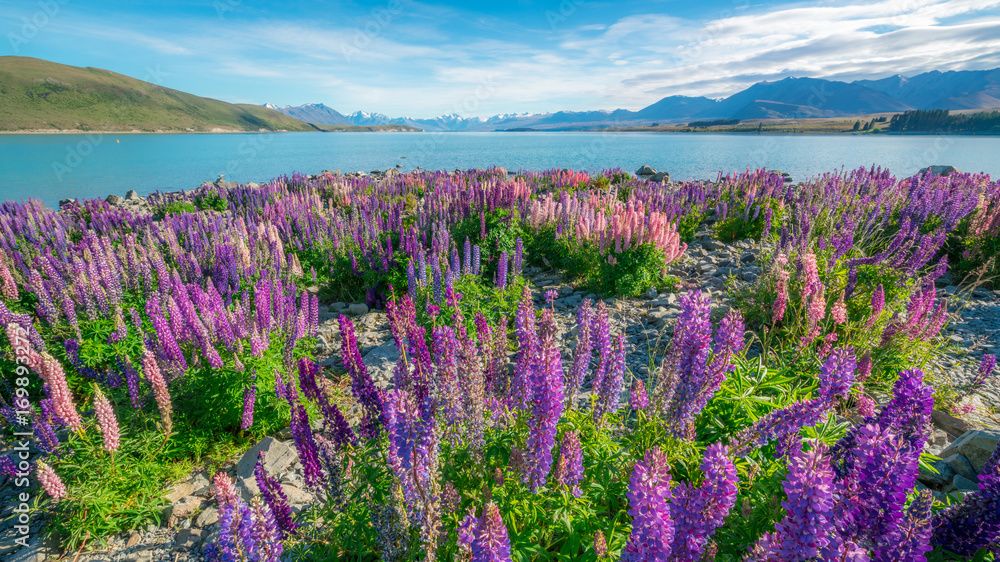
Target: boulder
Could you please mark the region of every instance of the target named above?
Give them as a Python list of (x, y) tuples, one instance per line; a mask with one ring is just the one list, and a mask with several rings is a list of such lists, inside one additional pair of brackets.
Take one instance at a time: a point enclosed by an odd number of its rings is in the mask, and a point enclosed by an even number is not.
[(934, 425), (955, 438), (959, 437), (965, 433), (975, 428), (967, 422), (948, 413), (940, 410), (936, 409), (932, 411), (932, 418)]
[(976, 473), (971, 463), (965, 456), (958, 454), (954, 454), (943, 459), (936, 464), (943, 464), (950, 468), (954, 474), (959, 475), (970, 480), (978, 480)]
[(996, 449), (1000, 440), (1000, 431), (974, 430), (963, 434), (941, 453), (942, 459), (958, 454), (968, 459), (977, 474), (982, 472), (986, 462)]
[(137, 201), (142, 199), (140, 197), (135, 190), (130, 190), (125, 194), (125, 199), (129, 201)]
[(172, 503), (179, 501), (182, 497), (188, 496), (194, 493), (195, 488), (192, 484), (185, 482), (174, 485), (169, 492), (165, 494), (165, 498)]
[(939, 472), (933, 473), (928, 470), (921, 468), (918, 477), (919, 481), (934, 489), (941, 489), (949, 485), (955, 476), (954, 470), (947, 464), (943, 461), (939, 461), (934, 464), (934, 468)]
[(352, 315), (359, 316), (368, 313), (369, 309), (365, 303), (355, 303), (348, 306), (347, 309), (348, 313)]
[(921, 169), (918, 173), (918, 175), (923, 175), (929, 172), (935, 175), (942, 176), (946, 176), (952, 173), (960, 173), (958, 169), (950, 165), (932, 165)]
[(636, 171), (636, 175), (640, 177), (646, 177), (655, 175), (658, 171), (647, 165), (643, 165)]
[(662, 183), (670, 183), (670, 174), (665, 171), (657, 171), (650, 179), (650, 181)]
[(264, 466), (269, 474), (278, 474), (284, 472), (296, 459), (297, 455), (290, 447), (270, 436), (265, 438), (245, 453), (237, 465), (237, 476), (241, 479), (247, 479), (253, 476), (259, 453), (264, 451)]
[(77, 201), (76, 199), (70, 198), (66, 198), (68, 199), (63, 199), (59, 201), (59, 209), (61, 209), (74, 205)]
[(399, 359), (398, 351), (395, 344), (394, 340), (390, 340), (372, 349), (364, 355), (363, 360), (366, 366), (367, 371), (376, 385), (384, 387), (388, 385), (393, 379), (395, 367)]
[(184, 529), (176, 536), (173, 548), (177, 550), (194, 550), (201, 543), (202, 531), (199, 529)]
[(117, 195), (110, 195), (106, 198), (106, 202), (112, 205), (121, 205), (126, 200), (122, 197)]

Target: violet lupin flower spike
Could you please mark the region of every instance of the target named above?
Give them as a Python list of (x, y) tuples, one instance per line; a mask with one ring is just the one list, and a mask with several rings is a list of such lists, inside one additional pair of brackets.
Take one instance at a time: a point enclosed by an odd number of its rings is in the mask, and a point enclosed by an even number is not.
[(674, 527), (668, 502), (671, 498), (671, 477), (666, 457), (656, 446), (645, 453), (644, 459), (636, 463), (631, 475), (627, 497), (629, 501), (629, 514), (633, 520), (631, 534), (621, 557), (624, 562), (665, 562), (671, 559), (671, 547), (674, 537)]
[(269, 474), (265, 467), (265, 452), (261, 451), (254, 469), (254, 475), (262, 496), (273, 515), (277, 526), (280, 530), (282, 536), (286, 538), (295, 533), (298, 526), (294, 520), (288, 500), (278, 480)]
[(528, 478), (528, 483), (533, 491), (537, 491), (544, 487), (552, 465), (552, 449), (555, 443), (558, 422), (563, 411), (563, 376), (560, 351), (555, 340), (556, 332), (554, 317), (551, 310), (545, 309), (538, 327), (540, 354), (538, 364), (531, 374), (532, 402), (533, 406), (526, 452), (530, 460)]
[(738, 479), (735, 467), (728, 455), (728, 448), (721, 444), (713, 444), (707, 448), (701, 468), (704, 475), (704, 481), (701, 487), (697, 488), (687, 483), (682, 483), (675, 488), (670, 506), (672, 519), (675, 525), (674, 540), (671, 548), (673, 559), (683, 562), (697, 562), (701, 560), (711, 537), (722, 524), (736, 501)]

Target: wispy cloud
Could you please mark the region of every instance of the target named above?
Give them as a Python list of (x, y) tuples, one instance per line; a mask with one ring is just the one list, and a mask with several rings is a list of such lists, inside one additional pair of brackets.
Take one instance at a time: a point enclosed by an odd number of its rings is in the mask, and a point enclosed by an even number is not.
[[(878, 2), (837, 0), (818, 5), (795, 3), (761, 6), (741, 0), (690, 6), (685, 12), (653, 13), (660, 4), (634, 1), (622, 3), (574, 3), (554, 26), (546, 8), (524, 1), (515, 7), (436, 5), (407, 0), (377, 2), (368, 6), (338, 3), (311, 14), (300, 8), (284, 11), (242, 0), (223, 16), (206, 6), (175, 10), (151, 0), (142, 6), (108, 4), (102, 9), (69, 4), (21, 54), (135, 74), (134, 68), (169, 67), (168, 86), (222, 99), (287, 104), (323, 102), (345, 112), (359, 109), (422, 117), (455, 112), (481, 116), (508, 112), (640, 108), (671, 94), (726, 96), (757, 81), (804, 75), (848, 80), (954, 69), (1000, 67), (1000, 0), (885, 0)], [(0, 31), (15, 29), (33, 8), (26, 4), (0, 0)], [(491, 94), (466, 103), (488, 81)]]

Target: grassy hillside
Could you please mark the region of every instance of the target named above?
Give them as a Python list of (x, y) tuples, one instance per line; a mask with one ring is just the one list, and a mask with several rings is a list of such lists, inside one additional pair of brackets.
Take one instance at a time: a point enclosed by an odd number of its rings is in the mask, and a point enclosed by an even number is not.
[(71, 130), (94, 131), (246, 131), (270, 130), (315, 131), (314, 127), (276, 111), (261, 106), (232, 104), (181, 92), (101, 69), (73, 67), (32, 58), (5, 56), (0, 58), (0, 131), (60, 131)]

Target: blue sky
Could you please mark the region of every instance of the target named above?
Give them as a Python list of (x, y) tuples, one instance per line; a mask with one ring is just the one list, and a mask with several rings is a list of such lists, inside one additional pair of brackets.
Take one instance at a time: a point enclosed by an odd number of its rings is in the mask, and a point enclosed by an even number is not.
[(847, 80), (940, 70), (1000, 68), (1000, 0), (893, 0), (862, 2), (844, 0), (804, 3), (721, 0), (445, 2), (390, 0), (379, 2), (291, 2), (276, 4), (248, 0), (157, 1), (0, 0), (0, 55), (32, 56), (71, 65), (100, 67), (183, 91), (233, 102), (293, 105), (320, 101), (344, 113), (361, 110), (399, 116), (424, 117), (455, 113), (465, 116), (568, 110), (641, 108), (671, 94), (723, 97), (758, 81), (802, 75)]

